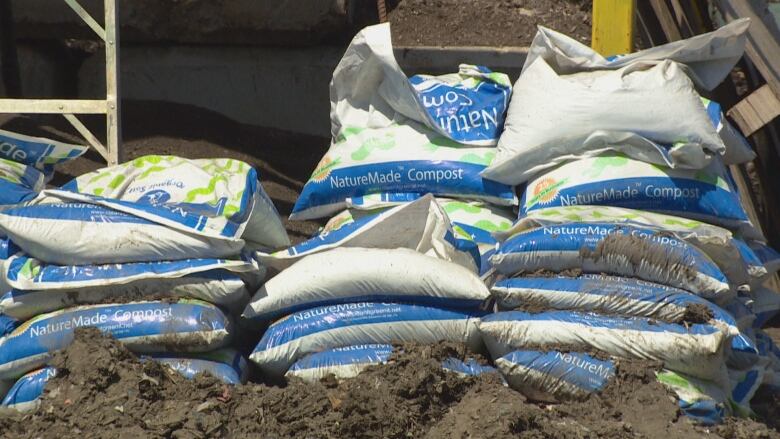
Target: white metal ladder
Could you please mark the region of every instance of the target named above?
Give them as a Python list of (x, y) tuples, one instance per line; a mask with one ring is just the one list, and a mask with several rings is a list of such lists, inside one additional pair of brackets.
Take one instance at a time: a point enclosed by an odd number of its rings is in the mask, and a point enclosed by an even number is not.
[[(105, 43), (106, 73), (106, 100), (33, 99), (0, 99), (0, 113), (39, 114), (62, 114), (87, 142), (105, 158), (108, 164), (113, 165), (122, 162), (119, 91), (119, 34), (118, 30), (116, 0), (104, 0), (105, 29), (75, 0), (63, 0)], [(107, 145), (103, 145), (75, 115), (79, 114), (99, 114), (106, 115)]]

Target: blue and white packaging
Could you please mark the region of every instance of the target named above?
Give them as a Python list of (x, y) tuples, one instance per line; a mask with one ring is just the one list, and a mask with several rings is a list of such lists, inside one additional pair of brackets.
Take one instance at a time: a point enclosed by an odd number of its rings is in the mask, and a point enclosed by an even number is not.
[[(425, 109), (428, 117), (427, 126), (437, 125), (441, 133), (460, 143), (479, 145), (492, 145), (496, 143), (503, 128), (503, 121), (511, 93), (511, 83), (507, 75), (494, 72), (483, 66), (460, 64), (458, 73), (438, 76), (424, 75), (416, 75), (409, 78), (419, 101)], [(391, 81), (382, 82), (379, 92), (387, 101), (392, 101), (396, 94)]]
[(750, 417), (755, 414), (751, 408), (750, 403), (758, 389), (763, 384), (765, 371), (765, 366), (758, 365), (747, 370), (737, 370), (729, 369), (728, 373), (731, 386), (731, 395), (730, 400), (734, 414), (743, 417)]
[(334, 137), (352, 127), (379, 127), (384, 118), (403, 117), (419, 122), (438, 135), (464, 144), (486, 146), (495, 145), (503, 127), (503, 122), (511, 91), (511, 83), (507, 75), (491, 71), (485, 67), (461, 64), (457, 73), (441, 76), (417, 75), (409, 79), (395, 60), (389, 23), (365, 27), (354, 37), (334, 72), (331, 83), (332, 131)]
[(0, 313), (0, 337), (12, 332), (17, 327), (21, 324), (21, 322), (7, 315)]
[(435, 78), (420, 76), (409, 80), (394, 59), (389, 24), (366, 27), (356, 35), (334, 72), (331, 84), (331, 146), (304, 187), (291, 215), (291, 219), (311, 219), (332, 215), (346, 207), (345, 199), (380, 193), (390, 193), (412, 197), (427, 193), (450, 197), (477, 199), (503, 205), (515, 205), (517, 200), (510, 186), (483, 179), (480, 174), (495, 158), (495, 145), (503, 124), (503, 118), (511, 88), (507, 75), (491, 72), (483, 67), (463, 65), (458, 74)]
[(256, 321), (264, 321), (318, 306), (358, 302), (401, 302), (461, 309), (477, 309), (487, 301), (491, 294), (480, 278), (471, 270), (451, 262), (428, 256), (407, 248), (389, 249), (347, 248), (338, 248), (308, 256), (277, 275), (259, 288), (241, 317)]
[(505, 309), (514, 309), (527, 304), (562, 310), (589, 311), (598, 313), (651, 318), (669, 322), (681, 321), (689, 306), (696, 305), (706, 307), (712, 314), (712, 318), (708, 323), (719, 328), (730, 337), (737, 336), (740, 330), (734, 317), (718, 306), (700, 297), (679, 289), (636, 279), (596, 274), (585, 274), (575, 278), (562, 276), (552, 277), (521, 277), (504, 279), (499, 281), (491, 287), (491, 292), (499, 307)]
[(389, 344), (360, 344), (325, 350), (307, 355), (294, 363), (285, 374), (288, 379), (294, 377), (310, 382), (317, 382), (331, 374), (338, 379), (352, 378), (356, 376), (368, 367), (373, 365), (386, 364), (393, 352), (393, 346)]
[(572, 349), (583, 350), (595, 349), (616, 357), (662, 361), (668, 369), (719, 382), (725, 382), (725, 369), (723, 352), (726, 336), (721, 330), (711, 325), (694, 324), (687, 327), (644, 318), (611, 316), (605, 316), (592, 313), (568, 311), (551, 311), (535, 314), (517, 311), (510, 311), (487, 315), (480, 320), (479, 330), (493, 358), (498, 358), (517, 349), (533, 349), (543, 346), (562, 345)]
[(751, 284), (756, 280), (748, 274), (746, 264), (734, 263), (741, 260), (742, 256), (739, 245), (733, 234), (727, 229), (691, 219), (639, 210), (607, 206), (570, 206), (546, 208), (531, 211), (521, 218), (507, 231), (494, 234), (500, 242), (518, 233), (539, 227), (567, 225), (573, 222), (593, 224), (619, 224), (656, 230), (660, 232), (669, 232), (701, 250), (714, 261), (727, 277), (732, 285), (742, 285)]
[[(497, 241), (493, 233), (505, 231), (511, 228), (514, 216), (509, 209), (476, 201), (436, 198), (436, 202), (450, 219), (456, 239), (465, 239), (476, 243), (480, 256), (480, 274), (484, 274), (490, 267), (488, 258), (495, 250)], [(346, 200), (350, 208), (336, 215), (324, 226), (323, 231), (331, 232), (356, 221), (370, 221), (363, 218), (377, 215), (381, 215), (384, 210), (402, 204), (413, 202), (419, 198), (402, 196), (395, 194), (377, 194)]]
[(724, 417), (731, 414), (731, 407), (727, 393), (722, 387), (712, 382), (667, 370), (656, 372), (657, 380), (668, 388), (675, 392), (678, 398), (678, 404), (684, 414), (702, 425), (715, 425), (720, 423)]
[(347, 207), (346, 199), (381, 193), (407, 194), (411, 197), (430, 193), (441, 197), (474, 199), (509, 207), (518, 203), (512, 187), (484, 179), (480, 174), (493, 160), (495, 153), (493, 147), (467, 147), (440, 136), (418, 124), (408, 120), (382, 128), (354, 128), (339, 135), (316, 167), (297, 200), (290, 219), (301, 220), (330, 216)]
[[(27, 254), (41, 260), (62, 265), (81, 265), (173, 260), (196, 258), (223, 258), (240, 254), (244, 241), (234, 237), (208, 236), (193, 229), (190, 233), (175, 229), (165, 224), (98, 204), (91, 196), (64, 191), (44, 190), (37, 198), (24, 205), (13, 207), (0, 211), (0, 227), (7, 236)], [(193, 215), (183, 211), (176, 213), (172, 210), (158, 209), (183, 220), (196, 228), (202, 219), (202, 215)]]
[(53, 175), (53, 166), (62, 163), (78, 158), (88, 150), (88, 146), (67, 144), (49, 139), (24, 135), (0, 129), (0, 158), (39, 169), (49, 176)]
[(738, 298), (725, 304), (722, 308), (732, 316), (736, 322), (739, 329), (744, 330), (754, 327), (753, 326), (756, 316), (746, 303), (750, 303), (753, 299), (746, 299), (745, 297), (738, 294)]
[(467, 344), (472, 350), (479, 351), (482, 345), (476, 325), (481, 312), (446, 309), (428, 306), (394, 303), (360, 302), (319, 307), (295, 313), (277, 321), (270, 326), (250, 356), (263, 372), (276, 376), (282, 376), (290, 366), (305, 355), (338, 347), (363, 344), (382, 344), (410, 342), (429, 343), (448, 341)]
[(588, 395), (601, 391), (615, 375), (615, 366), (613, 362), (596, 359), (587, 354), (575, 352), (567, 353), (556, 351), (517, 350), (509, 353), (495, 360), (496, 365), (510, 387), (521, 392), (527, 397), (536, 401), (555, 402), (570, 399), (585, 399)]
[(36, 315), (74, 306), (106, 302), (112, 298), (139, 300), (150, 297), (180, 297), (198, 299), (222, 306), (233, 312), (241, 312), (250, 298), (244, 279), (255, 280), (263, 274), (251, 260), (195, 259), (172, 261), (98, 265), (60, 266), (44, 263), (36, 259), (16, 254), (3, 265), (3, 276), (12, 289), (0, 296), (0, 312), (23, 321)]
[(726, 365), (731, 369), (743, 370), (751, 368), (762, 362), (762, 357), (755, 337), (755, 333), (752, 329), (740, 330), (740, 333), (729, 340), (725, 350)]
[(738, 250), (743, 264), (750, 278), (748, 285), (752, 287), (759, 286), (768, 276), (770, 274), (767, 270), (757, 252), (752, 249), (748, 243), (740, 239), (733, 239), (733, 243)]
[(98, 204), (156, 222), (184, 232), (219, 239), (244, 239), (273, 249), (288, 246), (290, 242), (284, 227), (272, 202), (259, 183), (257, 172), (247, 163), (233, 159), (189, 159), (173, 156), (147, 155), (122, 164), (100, 169), (80, 176), (63, 186), (63, 190), (88, 196), (80, 200)]
[(586, 273), (601, 273), (637, 278), (690, 291), (707, 299), (722, 303), (734, 297), (726, 277), (712, 260), (698, 249), (672, 234), (644, 228), (604, 223), (575, 223), (557, 226), (541, 227), (519, 233), (502, 243), (489, 261), (499, 273), (510, 277), (521, 272), (531, 272), (542, 269), (559, 272), (569, 269), (581, 269)]
[[(11, 205), (18, 204), (29, 201), (37, 196), (38, 192), (45, 187), (45, 176), (43, 172), (33, 167), (0, 158), (0, 205)], [(2, 144), (0, 144), (0, 150), (2, 150)]]
[(606, 153), (601, 155), (568, 162), (529, 181), (521, 197), (519, 216), (523, 216), (530, 211), (551, 207), (563, 207), (577, 205), (603, 205), (650, 211), (694, 219), (736, 230), (747, 231), (746, 236), (761, 236), (754, 228), (741, 204), (739, 194), (727, 170), (717, 157), (706, 168), (694, 170), (669, 168), (633, 159), (617, 153)]
[(480, 261), (477, 246), (470, 240), (457, 237), (445, 212), (432, 196), (428, 194), (407, 204), (397, 206), (384, 212), (355, 219), (349, 217), (338, 224), (334, 223), (309, 240), (274, 253), (257, 252), (256, 257), (264, 265), (279, 270), (286, 268), (302, 258), (317, 253), (341, 247), (355, 247), (385, 249), (408, 248), (447, 261), (456, 263), (477, 271)]
[(248, 363), (241, 353), (233, 349), (220, 349), (212, 352), (185, 355), (159, 354), (152, 354), (150, 358), (173, 369), (189, 379), (194, 378), (197, 374), (207, 373), (227, 384), (237, 385), (246, 382), (248, 375)]
[(462, 377), (478, 376), (483, 374), (498, 373), (497, 369), (491, 366), (483, 364), (473, 358), (468, 358), (464, 360), (452, 357), (447, 357), (442, 362), (442, 368), (449, 372), (455, 373)]
[(95, 327), (117, 339), (133, 351), (141, 353), (164, 352), (205, 352), (224, 347), (230, 340), (232, 326), (228, 317), (216, 306), (196, 300), (181, 300), (176, 303), (168, 303), (159, 301), (83, 306), (41, 315), (26, 322), (0, 339), (0, 379), (14, 378), (47, 363), (54, 351), (65, 348), (72, 342), (75, 329), (82, 327)]
[(57, 375), (57, 370), (52, 367), (45, 367), (24, 375), (17, 380), (2, 400), (0, 406), (22, 412), (28, 412), (36, 410), (40, 404), (39, 398), (43, 393), (45, 387), (49, 380)]

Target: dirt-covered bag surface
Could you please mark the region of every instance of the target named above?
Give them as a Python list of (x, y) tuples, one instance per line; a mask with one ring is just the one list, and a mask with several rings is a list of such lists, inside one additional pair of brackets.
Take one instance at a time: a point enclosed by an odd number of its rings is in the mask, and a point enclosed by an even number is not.
[[(744, 248), (729, 230), (697, 220), (633, 209), (609, 206), (562, 206), (531, 210), (517, 221), (508, 231), (494, 233), (497, 239), (503, 241), (520, 232), (543, 226), (562, 225), (574, 222), (593, 224), (611, 223), (642, 227), (656, 230), (660, 232), (669, 232), (705, 252), (718, 266), (733, 285), (742, 285), (754, 283), (756, 279), (749, 271), (748, 261), (743, 260), (745, 253)], [(756, 248), (750, 247), (754, 253), (759, 254)]]
[(476, 351), (483, 346), (476, 324), (483, 311), (455, 309), (412, 304), (396, 303), (358, 302), (317, 307), (292, 314), (276, 321), (266, 331), (249, 357), (266, 375), (280, 377), (286, 373), (291, 365), (306, 355), (332, 348), (361, 344), (413, 343), (430, 344), (445, 341), (466, 344)]
[(308, 382), (317, 382), (331, 375), (337, 379), (353, 378), (370, 366), (387, 363), (393, 352), (393, 346), (389, 344), (365, 344), (361, 345), (354, 345), (330, 349), (308, 355), (295, 362), (284, 375), (289, 379), (294, 377)]
[(530, 307), (597, 312), (604, 314), (653, 318), (672, 323), (710, 323), (724, 331), (729, 337), (738, 335), (740, 330), (734, 317), (728, 312), (709, 301), (680, 289), (636, 279), (596, 274), (583, 274), (577, 277), (519, 277), (500, 280), (491, 287), (491, 293), (496, 299), (497, 305), (503, 309)]
[(22, 324), (12, 332), (0, 338), (0, 379), (13, 378), (46, 364), (54, 351), (64, 348), (72, 342), (75, 329), (85, 327), (95, 327), (114, 336), (136, 352), (203, 352), (223, 347), (229, 343), (232, 332), (232, 322), (218, 307), (204, 302), (183, 299), (174, 303), (156, 301), (121, 304), (88, 305), (40, 315)]
[(55, 356), (52, 363), (62, 372), (48, 384), (38, 413), (0, 415), (0, 427), (7, 438), (48, 436), (67, 437), (78, 431), (84, 436), (100, 438), (133, 437), (201, 437), (205, 438), (234, 437), (266, 438), (271, 437), (346, 437), (389, 438), (516, 437), (539, 438), (583, 437), (583, 432), (592, 432), (591, 437), (663, 437), (672, 439), (778, 437), (764, 425), (751, 421), (730, 419), (726, 425), (703, 431), (682, 415), (671, 393), (656, 380), (652, 365), (618, 365), (615, 380), (600, 393), (582, 401), (542, 407), (526, 400), (521, 394), (503, 385), (493, 373), (463, 378), (441, 368), (442, 359), (454, 356), (462, 359), (463, 352), (448, 346), (407, 346), (386, 365), (368, 368), (355, 378), (340, 383), (291, 381), (283, 388), (256, 384), (231, 387), (205, 375), (190, 381), (153, 362), (142, 363), (117, 342), (101, 337), (97, 331), (80, 332), (69, 349)]
[(0, 297), (0, 313), (22, 320), (44, 313), (72, 306), (105, 303), (111, 300), (126, 301), (178, 297), (200, 299), (240, 313), (250, 296), (245, 280), (253, 285), (260, 281), (265, 272), (250, 260), (190, 259), (175, 261), (145, 262), (119, 264), (62, 266), (50, 264), (22, 255), (14, 255), (2, 264), (2, 275), (10, 289)]
[(695, 324), (687, 326), (667, 323), (644, 318), (599, 315), (594, 313), (569, 311), (548, 311), (535, 314), (519, 311), (508, 311), (491, 314), (482, 318), (479, 324), (479, 330), (492, 357), (499, 358), (514, 350), (559, 345), (585, 350), (594, 349), (621, 358), (661, 361), (669, 369), (725, 384), (727, 378), (723, 352), (726, 336), (722, 331), (711, 325)]
[(689, 291), (708, 299), (723, 303), (734, 297), (735, 292), (730, 288), (727, 278), (713, 261), (700, 250), (670, 233), (645, 228), (605, 223), (575, 223), (541, 227), (521, 232), (502, 242), (490, 261), (497, 271), (506, 276), (543, 270), (558, 272), (573, 269), (580, 269), (586, 273), (600, 273), (638, 278)]

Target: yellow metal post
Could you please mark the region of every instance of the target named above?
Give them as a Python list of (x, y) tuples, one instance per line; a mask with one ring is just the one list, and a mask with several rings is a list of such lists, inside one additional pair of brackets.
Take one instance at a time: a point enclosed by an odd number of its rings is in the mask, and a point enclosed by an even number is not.
[(633, 50), (634, 24), (636, 4), (635, 0), (594, 0), (592, 16), (592, 48), (604, 56), (608, 56), (629, 53)]

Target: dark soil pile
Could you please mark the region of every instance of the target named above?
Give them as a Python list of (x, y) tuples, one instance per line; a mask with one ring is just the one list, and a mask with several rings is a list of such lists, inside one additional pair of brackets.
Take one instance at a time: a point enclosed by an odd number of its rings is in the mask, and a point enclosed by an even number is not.
[(671, 395), (653, 379), (652, 370), (640, 363), (619, 363), (618, 378), (600, 395), (584, 401), (545, 407), (527, 402), (522, 395), (502, 385), (495, 374), (474, 378), (461, 378), (440, 368), (443, 357), (463, 354), (450, 344), (431, 347), (407, 346), (385, 366), (370, 368), (356, 378), (339, 383), (332, 379), (311, 385), (295, 380), (282, 387), (257, 384), (229, 387), (206, 375), (190, 381), (154, 362), (141, 363), (120, 344), (94, 329), (78, 329), (75, 342), (52, 361), (61, 371), (48, 385), (38, 412), (26, 415), (2, 414), (0, 424), (3, 437), (57, 437), (114, 438), (121, 437), (179, 438), (239, 437), (260, 438), (304, 437), (309, 438), (402, 438), (415, 437), (442, 438), (462, 437), (579, 438), (656, 438), (741, 437), (739, 431), (751, 431), (754, 437), (780, 437), (759, 424), (733, 420), (718, 430), (726, 435), (713, 436), (681, 416)]
[(393, 8), (388, 17), (392, 27), (394, 45), (405, 46), (529, 46), (540, 24), (590, 45), (592, 0), (397, 0), (388, 2), (389, 8)]

